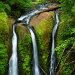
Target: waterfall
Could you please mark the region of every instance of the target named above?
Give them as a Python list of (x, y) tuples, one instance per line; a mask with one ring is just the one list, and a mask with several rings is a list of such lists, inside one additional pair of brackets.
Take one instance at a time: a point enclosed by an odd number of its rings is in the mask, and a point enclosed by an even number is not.
[(42, 10), (46, 9), (44, 5), (43, 7), (41, 4), (41, 6), (38, 10), (34, 10), (30, 13), (24, 16), (20, 16), (22, 17), (18, 18), (18, 21), (24, 21), (24, 25), (27, 26), (27, 27), (30, 32), (32, 40), (33, 48), (33, 75), (41, 75), (39, 68), (38, 58), (38, 54), (36, 40), (35, 35), (32, 29), (28, 26), (26, 25), (29, 25), (29, 22), (31, 18), (35, 15), (36, 15), (37, 12), (41, 12), (39, 11)]
[(18, 60), (17, 55), (17, 36), (15, 30), (15, 26), (17, 25), (13, 25), (13, 31), (12, 44), (12, 53), (11, 57), (9, 61), (9, 74), (7, 75), (18, 75), (18, 71), (17, 58)]
[(30, 13), (24, 16), (20, 16), (22, 17), (18, 18), (18, 21), (24, 21), (24, 25), (27, 26), (27, 27), (30, 32), (32, 40), (33, 48), (33, 69), (32, 67), (33, 71), (33, 75), (41, 75), (39, 68), (38, 64), (39, 66), (38, 59), (38, 54), (36, 40), (35, 35), (32, 29), (28, 26), (29, 24), (30, 19), (35, 15), (36, 15), (37, 12), (41, 12), (39, 11), (42, 10), (46, 9), (45, 6), (40, 5), (42, 6), (38, 9), (40, 10), (34, 10)]
[[(17, 36), (15, 30), (16, 24), (14, 24), (13, 27), (13, 31), (12, 44), (12, 54), (9, 61), (9, 71), (8, 75), (18, 75), (18, 63), (17, 50)], [(33, 47), (33, 75), (41, 75), (39, 68), (38, 58), (38, 54), (36, 40), (35, 35), (32, 29), (30, 28), (32, 27), (27, 26), (28, 29), (31, 35)], [(50, 71), (50, 75), (55, 75), (54, 70), (55, 57), (54, 54), (55, 54), (54, 47), (55, 43), (54, 39), (56, 31), (58, 26), (59, 20), (58, 16), (58, 12), (56, 9), (55, 14), (56, 23), (53, 29), (52, 36), (52, 47), (51, 58)], [(48, 9), (43, 5), (44, 6), (40, 5), (42, 6), (37, 10), (34, 10), (26, 15), (24, 15), (19, 18), (18, 19), (15, 23), (18, 23), (23, 22), (25, 26), (26, 25), (29, 25), (29, 22), (31, 18), (35, 15), (37, 15), (35, 14), (45, 9)]]
[[(13, 31), (12, 44), (12, 54), (9, 61), (9, 70), (8, 75), (18, 75), (18, 68), (17, 59), (18, 61), (17, 54), (17, 36), (15, 30), (16, 23), (21, 23), (21, 22), (25, 24), (26, 25), (28, 25), (31, 18), (32, 17), (35, 15), (36, 15), (37, 12), (40, 12), (40, 10), (46, 9), (44, 5), (43, 7), (41, 4), (41, 6), (38, 10), (34, 10), (26, 15), (24, 15), (19, 18), (18, 19), (15, 23), (15, 25), (13, 25)], [(33, 52), (34, 66), (33, 64), (34, 68), (34, 75), (40, 75), (40, 73), (38, 65), (38, 55), (37, 48), (36, 41), (34, 33), (31, 28), (28, 27), (29, 31), (30, 31), (33, 45)]]
[(54, 72), (55, 68), (55, 48), (54, 50), (55, 46), (55, 38), (54, 40), (56, 32), (58, 26), (59, 20), (58, 14), (58, 10), (56, 10), (55, 13), (55, 23), (52, 34), (52, 43), (51, 54), (51, 58), (50, 62), (51, 60), (50, 64), (50, 68), (49, 75), (55, 75), (55, 70)]
[(46, 6), (47, 8), (46, 4), (44, 7), (44, 5), (40, 5), (39, 9), (34, 10), (30, 12), (26, 15), (24, 15), (19, 18), (18, 17), (18, 21), (24, 21), (25, 24), (29, 24), (30, 19), (35, 15), (37, 15), (35, 14), (45, 9), (47, 9)]
[(31, 35), (33, 47), (33, 75), (41, 75), (39, 69), (38, 58), (38, 54), (36, 41), (35, 35), (33, 31), (29, 26), (28, 28), (29, 30)]

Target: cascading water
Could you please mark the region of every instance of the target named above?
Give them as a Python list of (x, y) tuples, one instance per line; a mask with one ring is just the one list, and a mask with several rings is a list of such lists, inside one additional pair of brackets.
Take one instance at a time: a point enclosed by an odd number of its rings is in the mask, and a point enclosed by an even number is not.
[(51, 54), (51, 58), (50, 62), (51, 60), (50, 67), (49, 75), (55, 75), (55, 48), (54, 50), (55, 46), (55, 39), (54, 41), (56, 31), (58, 26), (59, 20), (58, 14), (58, 10), (56, 10), (55, 13), (55, 23), (52, 34), (52, 43)]
[(17, 36), (15, 30), (15, 26), (17, 25), (13, 25), (13, 31), (12, 44), (12, 53), (11, 57), (9, 61), (9, 74), (7, 75), (18, 75), (18, 68), (17, 59), (18, 61), (17, 54)]
[[(38, 64), (39, 66), (38, 61), (38, 54), (36, 41), (34, 32), (33, 31), (29, 26), (27, 26), (28, 30), (30, 31), (33, 45), (33, 75), (41, 75), (39, 68), (39, 67)], [(39, 11), (47, 8), (44, 7), (46, 6), (40, 6), (42, 7), (38, 9), (40, 10), (36, 10), (33, 11), (29, 14), (25, 16), (20, 16), (22, 17), (18, 18), (18, 21), (22, 21), (23, 20), (25, 25), (28, 25), (30, 20), (32, 16), (33, 18), (34, 14), (35, 16), (37, 12), (41, 12)]]
[(33, 75), (42, 75), (40, 73), (38, 61), (38, 54), (36, 41), (35, 35), (33, 31), (30, 27), (28, 27), (29, 31), (30, 31), (32, 40), (33, 48)]
[(45, 9), (47, 9), (45, 4), (45, 7), (44, 5), (40, 5), (39, 9), (38, 10), (34, 10), (29, 13), (26, 15), (24, 15), (19, 18), (18, 17), (18, 21), (24, 21), (26, 23), (24, 24), (29, 24), (29, 22), (32, 16), (33, 17), (35, 15), (37, 15), (35, 14)]
[[(17, 25), (13, 25), (13, 31), (12, 44), (12, 54), (9, 61), (9, 71), (8, 75), (18, 75), (18, 68), (17, 59), (18, 61), (17, 54), (17, 36), (15, 30), (15, 26)], [(28, 28), (31, 34), (31, 36), (33, 44), (33, 52), (34, 66), (34, 75), (40, 75), (40, 73), (38, 65), (38, 58), (37, 47), (36, 43), (35, 36), (31, 28)], [(17, 18), (19, 19), (14, 23), (17, 23), (24, 22), (26, 26), (27, 25), (28, 25), (30, 20), (32, 16), (36, 15), (37, 12), (40, 12), (40, 10), (45, 9), (46, 9), (44, 5), (43, 7), (39, 8), (39, 10), (34, 10), (28, 14), (20, 17), (21, 18)]]

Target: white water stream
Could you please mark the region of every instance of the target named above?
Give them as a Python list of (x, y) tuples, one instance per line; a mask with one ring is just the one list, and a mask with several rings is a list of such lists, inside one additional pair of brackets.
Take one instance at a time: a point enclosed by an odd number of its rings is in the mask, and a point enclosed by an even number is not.
[(12, 44), (12, 54), (9, 61), (9, 74), (7, 75), (18, 75), (18, 66), (17, 59), (18, 61), (17, 52), (17, 36), (15, 30), (15, 25), (13, 25), (13, 31)]
[(38, 53), (36, 41), (35, 35), (32, 29), (28, 27), (29, 31), (30, 31), (32, 40), (33, 48), (33, 75), (41, 75), (39, 70), (38, 57)]
[(52, 45), (51, 54), (51, 58), (50, 62), (51, 60), (50, 66), (50, 70), (49, 75), (55, 75), (55, 38), (54, 40), (56, 32), (58, 26), (59, 20), (58, 14), (58, 10), (56, 10), (55, 13), (55, 23), (52, 34)]

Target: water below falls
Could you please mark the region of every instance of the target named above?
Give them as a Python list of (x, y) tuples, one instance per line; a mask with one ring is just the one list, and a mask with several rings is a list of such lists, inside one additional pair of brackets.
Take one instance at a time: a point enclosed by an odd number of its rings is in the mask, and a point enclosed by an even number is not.
[(12, 54), (9, 61), (9, 71), (8, 75), (18, 75), (18, 66), (17, 62), (18, 58), (17, 57), (17, 36), (15, 30), (15, 25), (13, 25), (13, 31), (12, 44)]
[(56, 32), (58, 26), (59, 20), (58, 14), (58, 10), (56, 10), (55, 13), (55, 23), (52, 34), (52, 43), (51, 54), (50, 67), (49, 75), (55, 75), (55, 38), (54, 40)]

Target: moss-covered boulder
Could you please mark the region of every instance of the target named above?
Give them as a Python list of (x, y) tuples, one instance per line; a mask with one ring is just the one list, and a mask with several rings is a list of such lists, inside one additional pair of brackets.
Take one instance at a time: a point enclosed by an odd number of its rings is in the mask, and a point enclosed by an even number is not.
[[(44, 72), (46, 74), (48, 73), (48, 68), (49, 68), (49, 61), (48, 61), (48, 57), (50, 57), (49, 55), (51, 55), (49, 53), (50, 52), (50, 46), (52, 46), (50, 45), (50, 40), (51, 40), (52, 27), (53, 27), (53, 14), (55, 14), (52, 12), (49, 13), (49, 12), (45, 12), (39, 15), (38, 17), (35, 17), (35, 20), (33, 19), (35, 22), (38, 22), (36, 24), (33, 24), (33, 25), (36, 25), (34, 26), (35, 32), (36, 33), (36, 37), (37, 37), (37, 43), (38, 43), (38, 51), (39, 51), (39, 63), (40, 64), (39, 67), (40, 67), (40, 69), (43, 71), (44, 70), (46, 72)], [(33, 23), (34, 23), (34, 22)], [(42, 69), (43, 69), (43, 70)]]
[(0, 75), (4, 75), (7, 67), (8, 57), (7, 53), (8, 49), (9, 40), (8, 36), (9, 38), (8, 34), (9, 36), (9, 27), (7, 23), (7, 18), (8, 20), (7, 14), (4, 12), (0, 12)]

